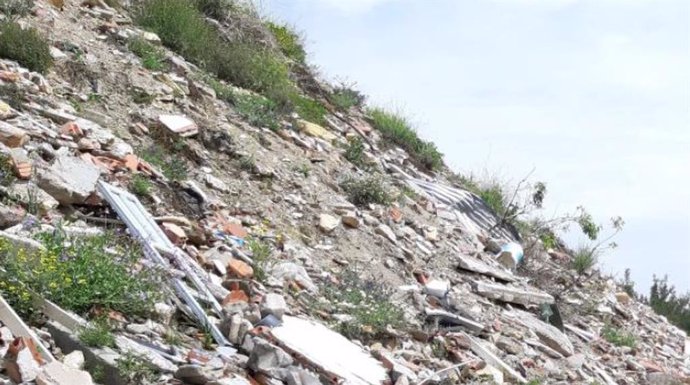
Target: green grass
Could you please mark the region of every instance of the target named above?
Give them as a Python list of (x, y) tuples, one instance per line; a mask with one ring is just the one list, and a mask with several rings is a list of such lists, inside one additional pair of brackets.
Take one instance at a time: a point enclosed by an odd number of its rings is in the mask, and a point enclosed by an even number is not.
[(1, 13), (12, 19), (17, 18), (28, 16), (31, 10), (34, 6), (34, 0), (0, 0), (0, 13)]
[(69, 237), (58, 227), (53, 232), (41, 233), (36, 238), (45, 246), (45, 250), (33, 253), (17, 247), (6, 241), (0, 241), (0, 255), (4, 256), (3, 264), (4, 270), (0, 272), (0, 290), (18, 311), (28, 315), (32, 314), (31, 291), (41, 295), (66, 309), (83, 314), (95, 307), (115, 310), (131, 316), (147, 316), (161, 296), (159, 275), (157, 271), (143, 267), (139, 263), (142, 254), (140, 248), (129, 237), (112, 233), (88, 237)]
[(353, 137), (348, 143), (345, 150), (344, 157), (350, 162), (356, 166), (361, 167), (365, 166), (365, 162), (364, 155), (365, 147), (362, 139), (358, 137)]
[(164, 176), (171, 181), (182, 181), (187, 179), (188, 175), (188, 168), (186, 163), (183, 158), (180, 157), (175, 149), (167, 150), (159, 145), (153, 145), (144, 151), (140, 151), (142, 159), (160, 169)]
[(273, 131), (277, 131), (280, 127), (278, 107), (273, 101), (259, 95), (245, 94), (247, 95), (238, 95), (236, 94), (230, 97), (235, 108), (239, 115), (243, 117), (250, 124), (254, 126), (267, 128)]
[(115, 347), (115, 339), (108, 324), (106, 319), (93, 320), (90, 325), (84, 328), (79, 332), (78, 336), (81, 342), (90, 347)]
[(247, 244), (252, 254), (254, 277), (258, 282), (264, 282), (268, 276), (267, 271), (269, 261), (271, 254), (271, 245), (265, 242), (257, 239), (250, 239)]
[(48, 41), (34, 28), (23, 28), (17, 23), (13, 21), (0, 22), (0, 57), (17, 61), (18, 63), (32, 71), (45, 73), (49, 70), (53, 63)]
[(146, 359), (131, 352), (127, 352), (121, 356), (116, 361), (116, 366), (121, 377), (125, 384), (130, 385), (152, 384), (157, 378), (155, 370), (148, 364)]
[(350, 177), (345, 178), (340, 184), (340, 186), (345, 192), (351, 203), (360, 206), (365, 206), (369, 204), (375, 204), (388, 205), (391, 201), (391, 197), (381, 177), (377, 176), (368, 176), (360, 178)]
[(286, 25), (277, 24), (269, 21), (265, 24), (275, 38), (282, 53), (287, 57), (299, 63), (305, 63), (306, 57), (306, 52), (304, 49), (301, 37), (291, 28)]
[(306, 120), (323, 126), (327, 124), (326, 117), (328, 112), (322, 103), (308, 97), (297, 95), (291, 99), (295, 110), (299, 115), (302, 118)]
[(160, 71), (167, 70), (168, 66), (165, 60), (165, 54), (163, 50), (153, 45), (142, 38), (135, 38), (129, 41), (128, 46), (129, 50), (142, 59), (142, 65), (147, 69), (154, 71)]
[(439, 170), (443, 165), (443, 156), (438, 150), (434, 144), (420, 139), (416, 131), (407, 119), (398, 114), (392, 113), (379, 108), (372, 108), (367, 111), (370, 120), (374, 128), (380, 132), (384, 141), (401, 147), (407, 152), (413, 162), (419, 166), (432, 171)]
[(594, 250), (590, 247), (584, 246), (580, 246), (575, 252), (571, 262), (571, 266), (580, 276), (596, 265), (598, 259), (596, 254), (596, 250)]
[(614, 345), (619, 346), (619, 347), (624, 346), (632, 348), (635, 348), (637, 343), (636, 337), (632, 334), (615, 328), (610, 325), (606, 325), (601, 332), (601, 336), (606, 340)]
[(149, 179), (145, 176), (141, 174), (135, 174), (130, 183), (130, 189), (134, 194), (138, 196), (143, 197), (149, 196), (153, 185)]
[(507, 210), (508, 200), (505, 194), (504, 190), (499, 184), (495, 183), (491, 183), (486, 186), (479, 188), (478, 194), (483, 201), (489, 206), (494, 213), (500, 216), (505, 214)]
[(256, 164), (255, 158), (253, 156), (249, 155), (250, 156), (243, 156), (239, 159), (239, 163), (240, 169), (247, 172), (251, 174), (254, 174), (258, 172), (258, 168)]
[(143, 0), (134, 11), (134, 19), (140, 25), (158, 35), (166, 46), (220, 79), (225, 80), (240, 87), (247, 88), (262, 94), (280, 105), (289, 105), (291, 96), (295, 91), (295, 87), (289, 78), (288, 65), (277, 55), (258, 43), (226, 41), (215, 27), (207, 23), (193, 0)]

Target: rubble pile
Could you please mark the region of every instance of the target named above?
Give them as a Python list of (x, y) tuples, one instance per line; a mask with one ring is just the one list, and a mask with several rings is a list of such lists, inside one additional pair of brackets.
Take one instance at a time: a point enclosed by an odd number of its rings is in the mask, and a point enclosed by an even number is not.
[[(552, 292), (577, 279), (559, 254), (538, 250), (527, 266), (559, 279), (546, 286), (514, 271), (520, 239), (511, 229), (495, 227), (499, 218), (473, 193), (452, 186), (443, 172), (432, 176), (413, 166), (404, 150), (387, 148), (359, 110), (328, 115), (326, 127), (297, 118), (283, 121), (277, 131), (250, 125), (198, 77), (198, 68), (166, 50), (170, 71), (149, 71), (126, 49), (126, 41), (135, 36), (160, 45), (157, 35), (135, 28), (125, 10), (114, 9), (99, 1), (65, 2), (61, 9), (39, 0), (27, 21), (49, 35), (56, 67), (45, 77), (8, 60), (0, 60), (0, 85), (22, 90), (19, 105), (0, 100), (0, 153), (4, 159), (1, 171), (0, 238), (18, 252), (38, 256), (47, 248), (38, 234), (58, 230), (79, 238), (115, 231), (127, 234), (141, 249), (141, 260), (132, 269), (148, 266), (165, 275), (160, 288), (161, 300), (151, 304), (148, 317), (95, 308), (99, 314), (79, 314), (50, 301), (45, 288), (30, 288), (40, 321), (20, 317), (3, 298), (0, 308), (0, 349), (5, 361), (0, 383), (73, 384), (164, 384), (216, 385), (269, 384), (307, 385), (332, 383), (417, 385), (441, 383), (606, 384), (690, 384), (690, 341), (686, 334), (621, 291), (615, 282), (595, 272), (566, 291)], [(367, 173), (345, 160), (342, 147), (351, 137), (363, 137), (367, 153), (395, 198), (391, 204), (353, 205), (339, 185), (345, 176), (360, 177)], [(89, 346), (79, 335), (104, 318), (114, 339), (103, 346)], [(77, 61), (85, 67), (79, 77), (68, 71)], [(149, 103), (134, 102), (145, 93)], [(113, 258), (123, 251), (112, 247)]]

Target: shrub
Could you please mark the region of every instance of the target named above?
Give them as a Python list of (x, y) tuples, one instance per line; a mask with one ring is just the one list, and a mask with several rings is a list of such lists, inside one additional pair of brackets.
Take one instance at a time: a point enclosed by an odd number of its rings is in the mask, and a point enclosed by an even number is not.
[(313, 99), (299, 95), (297, 95), (291, 99), (295, 110), (300, 116), (302, 118), (308, 121), (321, 125), (327, 124), (325, 116), (327, 115), (328, 111), (321, 103)]
[(140, 174), (136, 174), (131, 181), (130, 188), (133, 193), (138, 196), (143, 197), (149, 196), (151, 189), (153, 185), (148, 178)]
[(339, 109), (345, 112), (356, 106), (358, 107), (362, 106), (365, 100), (365, 96), (358, 91), (346, 85), (342, 85), (334, 89), (336, 90), (329, 97), (330, 101)]
[(142, 253), (136, 244), (128, 237), (109, 233), (99, 236), (76, 238), (68, 236), (58, 228), (52, 232), (39, 234), (38, 239), (45, 245), (45, 250), (33, 253), (23, 249), (18, 249), (6, 241), (0, 241), (0, 255), (4, 255), (4, 270), (0, 272), (0, 292), (7, 296), (17, 310), (27, 315), (31, 314), (31, 290), (65, 308), (82, 314), (94, 307), (116, 310), (131, 316), (145, 316), (150, 313), (154, 303), (160, 298), (160, 282), (156, 271), (138, 265)]
[(269, 21), (265, 24), (275, 38), (282, 53), (287, 57), (299, 63), (304, 63), (306, 59), (306, 52), (303, 47), (302, 40), (298, 34), (292, 29), (286, 25), (280, 25)]
[(151, 44), (142, 38), (133, 38), (128, 44), (128, 48), (136, 55), (142, 59), (142, 63), (145, 68), (154, 71), (161, 71), (167, 69), (168, 65), (165, 61), (165, 54), (161, 49)]
[(602, 330), (601, 335), (604, 339), (613, 344), (617, 346), (626, 346), (631, 348), (635, 348), (636, 344), (636, 339), (634, 335), (620, 330), (615, 328), (610, 325), (606, 325)]
[(275, 103), (268, 99), (257, 95), (248, 94), (246, 95), (236, 95), (232, 96), (232, 101), (238, 113), (250, 124), (254, 126), (264, 127), (276, 132), (280, 127), (278, 107)]
[(397, 114), (391, 113), (379, 108), (373, 108), (368, 111), (368, 115), (373, 127), (381, 133), (383, 139), (401, 147), (408, 153), (414, 163), (421, 167), (431, 170), (439, 170), (443, 165), (443, 156), (437, 149), (433, 143), (424, 141), (418, 137), (417, 132), (405, 118)]
[(677, 294), (674, 286), (668, 282), (668, 277), (660, 278), (653, 276), (653, 284), (650, 289), (649, 304), (656, 313), (665, 316), (670, 322), (689, 333), (690, 333), (690, 291), (683, 294)]
[(584, 274), (596, 264), (598, 259), (596, 254), (596, 250), (590, 247), (585, 246), (581, 246), (575, 252), (571, 264), (572, 268), (580, 275)]
[(360, 178), (348, 177), (341, 182), (340, 186), (345, 192), (352, 203), (359, 206), (364, 206), (370, 204), (379, 204), (386, 205), (391, 202), (391, 197), (381, 178), (377, 176), (369, 176)]
[(353, 270), (346, 270), (339, 278), (339, 283), (334, 285), (328, 285), (324, 287), (324, 295), (334, 308), (332, 312), (340, 312), (350, 315), (351, 319), (338, 323), (337, 328), (342, 334), (351, 339), (358, 339), (366, 341), (385, 335), (387, 327), (401, 327), (404, 323), (403, 313), (400, 307), (390, 302), (392, 290), (378, 281), (361, 279), (358, 273)]
[(0, 57), (17, 61), (18, 63), (32, 71), (44, 73), (52, 66), (53, 62), (48, 42), (36, 29), (30, 28), (24, 29), (16, 22), (10, 21), (0, 23)]
[(483, 201), (490, 207), (493, 212), (500, 216), (504, 215), (506, 213), (508, 202), (503, 189), (499, 184), (495, 183), (491, 183), (485, 187), (480, 187), (478, 194)]
[(10, 18), (15, 18), (27, 16), (30, 12), (34, 6), (34, 0), (0, 0), (0, 13), (4, 14)]
[(92, 321), (90, 325), (82, 329), (79, 333), (79, 339), (86, 345), (92, 347), (115, 347), (115, 338), (111, 332), (110, 326), (108, 324), (106, 319), (97, 319), (99, 320)]
[(229, 9), (232, 5), (231, 1), (227, 0), (195, 0), (194, 3), (197, 9), (204, 14), (212, 19), (221, 20), (225, 19)]
[(219, 78), (263, 94), (282, 106), (290, 105), (290, 97), (296, 91), (288, 76), (289, 72), (286, 64), (276, 55), (257, 43), (251, 44), (244, 42), (226, 42), (218, 31), (204, 19), (203, 15), (192, 0), (144, 0), (135, 8), (134, 17), (137, 23), (158, 34), (165, 45)]
[(364, 156), (365, 147), (363, 142), (361, 138), (355, 137), (349, 141), (344, 154), (344, 157), (353, 164), (361, 168), (365, 163)]
[(240, 169), (247, 172), (251, 174), (254, 174), (258, 172), (258, 168), (254, 157), (250, 155), (251, 156), (243, 156), (239, 159), (239, 163)]

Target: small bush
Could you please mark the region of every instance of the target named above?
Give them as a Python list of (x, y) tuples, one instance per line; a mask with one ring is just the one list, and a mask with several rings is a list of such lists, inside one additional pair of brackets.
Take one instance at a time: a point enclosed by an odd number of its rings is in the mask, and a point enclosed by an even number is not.
[(142, 59), (142, 65), (147, 69), (154, 71), (160, 71), (165, 70), (169, 67), (165, 61), (165, 53), (159, 48), (151, 44), (142, 38), (133, 38), (128, 44), (129, 50)]
[(480, 187), (478, 194), (483, 201), (490, 207), (493, 212), (500, 216), (505, 214), (507, 209), (508, 202), (502, 187), (496, 183), (492, 183), (485, 187)]
[(23, 17), (27, 16), (31, 11), (34, 6), (34, 0), (0, 0), (0, 13), (4, 14), (8, 17), (14, 19), (14, 18)]
[(140, 174), (136, 174), (132, 179), (130, 186), (131, 191), (136, 195), (142, 197), (150, 196), (150, 192), (153, 185), (150, 180), (146, 177)]
[(17, 61), (18, 63), (32, 71), (44, 73), (52, 66), (53, 62), (48, 42), (36, 29), (30, 28), (24, 29), (16, 22), (11, 21), (0, 23), (0, 57)]
[(258, 168), (256, 164), (255, 158), (252, 156), (244, 156), (240, 158), (239, 163), (240, 169), (247, 172), (251, 174), (254, 174), (258, 172)]
[(232, 97), (232, 101), (238, 113), (250, 124), (254, 126), (267, 128), (275, 132), (280, 126), (278, 108), (276, 104), (270, 100), (261, 96), (248, 94), (246, 95), (236, 95)]
[(361, 138), (355, 137), (349, 141), (344, 154), (344, 157), (354, 165), (362, 168), (365, 164), (364, 154), (365, 148), (364, 144)]
[(617, 346), (626, 346), (631, 348), (635, 348), (637, 342), (634, 335), (617, 329), (610, 325), (606, 325), (602, 330), (601, 335), (604, 339), (613, 344)]
[(303, 47), (302, 40), (298, 34), (292, 29), (286, 25), (280, 25), (269, 21), (266, 23), (267, 27), (271, 32), (275, 38), (282, 53), (287, 57), (299, 63), (304, 63), (306, 59), (306, 52)]
[(353, 107), (357, 106), (358, 107), (362, 106), (366, 98), (363, 94), (356, 90), (350, 87), (342, 85), (335, 89), (333, 93), (330, 95), (329, 99), (339, 110), (347, 112), (349, 110)]
[(13, 108), (20, 111), (23, 109), (23, 105), (26, 100), (26, 91), (14, 83), (10, 83), (6, 84), (0, 85), (0, 98)]
[(300, 117), (308, 121), (321, 125), (327, 125), (326, 118), (325, 118), (328, 112), (326, 108), (319, 102), (310, 98), (298, 95), (292, 99), (295, 111), (299, 114)]
[(31, 314), (30, 290), (37, 293), (67, 309), (79, 313), (84, 313), (94, 307), (116, 310), (131, 316), (147, 316), (160, 296), (160, 283), (157, 271), (139, 266), (142, 250), (128, 237), (109, 233), (97, 236), (77, 238), (68, 236), (59, 228), (52, 232), (39, 234), (38, 238), (45, 247), (44, 251), (33, 253), (15, 247), (7, 241), (0, 241), (0, 255), (4, 256), (4, 271), (0, 271), (0, 292), (7, 296), (17, 310)]
[(128, 351), (117, 359), (116, 364), (120, 377), (124, 380), (127, 385), (151, 384), (158, 379), (155, 370), (148, 364), (146, 359)]
[(391, 197), (381, 178), (377, 176), (369, 176), (367, 177), (359, 178), (349, 177), (345, 179), (340, 183), (340, 187), (344, 190), (347, 195), (349, 200), (354, 204), (360, 206), (364, 206), (370, 204), (379, 204), (386, 205), (391, 202)]
[(334, 308), (332, 312), (339, 312), (350, 315), (352, 319), (338, 324), (337, 328), (342, 334), (351, 339), (357, 339), (368, 341), (386, 334), (386, 330), (389, 326), (394, 328), (401, 327), (404, 323), (403, 313), (400, 307), (390, 302), (392, 290), (377, 281), (361, 279), (357, 272), (348, 269), (339, 278), (339, 284), (324, 286), (324, 295)]
[(252, 44), (241, 42), (226, 41), (214, 27), (207, 22), (193, 0), (143, 0), (134, 11), (134, 18), (137, 23), (158, 34), (164, 44), (187, 59), (220, 78), (241, 87), (247, 88), (262, 94), (280, 105), (289, 105), (291, 95), (295, 92), (295, 88), (289, 77), (288, 67), (281, 58), (258, 43)]
[(403, 148), (409, 155), (413, 162), (419, 166), (433, 171), (440, 169), (443, 165), (443, 155), (439, 152), (434, 144), (423, 140), (419, 138), (417, 132), (405, 118), (397, 114), (391, 113), (379, 108), (373, 108), (368, 111), (369, 117), (373, 127), (381, 133), (383, 139)]
[(111, 328), (108, 324), (106, 319), (100, 319), (91, 322), (91, 324), (80, 331), (79, 336), (80, 341), (86, 345), (92, 347), (115, 347), (115, 338), (111, 332)]
[(596, 250), (589, 247), (582, 246), (575, 252), (573, 258), (571, 262), (572, 267), (580, 276), (596, 265), (598, 259), (596, 254)]

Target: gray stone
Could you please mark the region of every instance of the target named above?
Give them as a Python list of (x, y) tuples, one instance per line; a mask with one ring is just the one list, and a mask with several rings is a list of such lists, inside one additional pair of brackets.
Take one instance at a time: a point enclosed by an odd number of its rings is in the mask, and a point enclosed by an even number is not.
[(573, 354), (572, 356), (566, 358), (567, 365), (571, 368), (577, 370), (581, 368), (584, 364), (586, 360), (586, 356), (584, 354), (578, 353), (577, 354)]
[(45, 191), (32, 182), (26, 183), (15, 183), (9, 188), (10, 194), (18, 198), (22, 202), (26, 204), (33, 202), (38, 204), (40, 211), (47, 212), (55, 208), (59, 205), (58, 201)]
[(181, 365), (174, 374), (174, 377), (183, 381), (191, 385), (204, 385), (208, 382), (214, 380), (213, 375), (206, 370), (202, 367), (198, 365)]
[(229, 190), (228, 186), (221, 180), (209, 174), (206, 174), (205, 179), (206, 184), (207, 186), (219, 191), (224, 192), (228, 192)]
[(95, 191), (97, 182), (100, 176), (99, 168), (78, 158), (67, 156), (59, 156), (50, 168), (39, 171), (38, 176), (38, 185), (60, 203), (65, 205), (82, 203)]
[(355, 212), (348, 212), (343, 215), (342, 216), (342, 221), (345, 226), (352, 228), (358, 228), (360, 225), (360, 221)]
[(5, 229), (21, 223), (24, 218), (27, 212), (20, 207), (11, 207), (0, 203), (0, 228)]
[(264, 296), (261, 306), (261, 312), (262, 318), (270, 314), (280, 319), (282, 319), (283, 316), (288, 310), (287, 304), (285, 300), (282, 295), (277, 294), (273, 293), (270, 293)]
[(375, 231), (378, 234), (383, 236), (393, 243), (397, 243), (397, 238), (395, 234), (390, 227), (384, 224), (379, 224)]
[(574, 348), (568, 337), (555, 327), (540, 320), (528, 313), (517, 311), (512, 313), (506, 313), (506, 315), (518, 320), (521, 323), (535, 332), (540, 339), (544, 344), (567, 357), (574, 354)]
[(84, 355), (80, 350), (76, 350), (64, 357), (63, 364), (67, 367), (72, 369), (79, 370), (83, 369), (85, 361)]
[(319, 227), (323, 232), (329, 233), (336, 229), (339, 226), (340, 222), (337, 218), (331, 215), (327, 214), (321, 214), (319, 218)]
[(555, 301), (552, 296), (544, 292), (533, 290), (527, 290), (496, 284), (491, 284), (477, 281), (475, 284), (475, 289), (478, 294), (488, 298), (513, 303), (520, 304), (524, 306), (531, 305), (551, 304)]
[(44, 366), (41, 372), (36, 378), (36, 385), (92, 385), (93, 381), (90, 374), (88, 372), (72, 368), (62, 364), (62, 363), (55, 361)]
[(280, 281), (296, 281), (303, 287), (310, 292), (314, 292), (318, 291), (318, 287), (315, 285), (305, 269), (301, 266), (291, 262), (285, 262), (274, 266), (271, 270), (271, 276)]
[(516, 355), (522, 354), (523, 348), (519, 342), (512, 338), (502, 336), (496, 341), (495, 345), (500, 349), (508, 353)]
[(248, 365), (249, 368), (257, 372), (268, 374), (272, 373), (274, 370), (292, 365), (293, 361), (292, 357), (280, 348), (262, 339), (254, 339), (254, 346), (249, 358)]
[(206, 383), (205, 385), (251, 385), (251, 384), (247, 379), (239, 377), (235, 377), (231, 378), (223, 378)]

